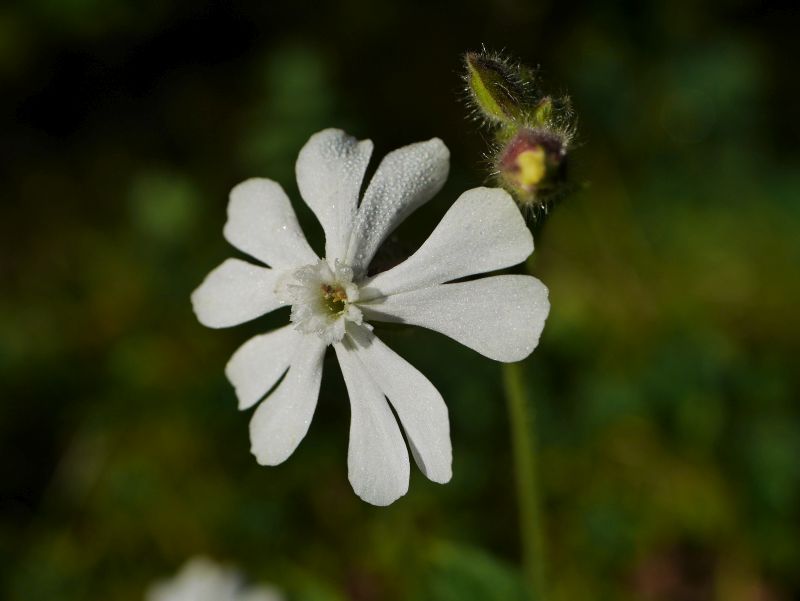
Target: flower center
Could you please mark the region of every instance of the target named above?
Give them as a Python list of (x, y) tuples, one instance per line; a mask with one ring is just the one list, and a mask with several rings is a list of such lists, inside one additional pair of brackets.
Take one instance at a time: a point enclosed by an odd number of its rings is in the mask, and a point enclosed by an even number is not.
[(300, 332), (319, 335), (326, 343), (339, 342), (344, 335), (347, 320), (362, 324), (362, 312), (354, 303), (359, 299), (359, 287), (352, 282), (353, 276), (351, 268), (336, 260), (334, 270), (325, 259), (313, 264), (301, 267), (285, 274), (278, 282), (275, 292), (281, 301), (292, 306), (291, 313), (291, 320)]
[(321, 286), (323, 297), (328, 309), (331, 314), (338, 315), (345, 311), (348, 300), (347, 293), (341, 285), (334, 285), (323, 283)]

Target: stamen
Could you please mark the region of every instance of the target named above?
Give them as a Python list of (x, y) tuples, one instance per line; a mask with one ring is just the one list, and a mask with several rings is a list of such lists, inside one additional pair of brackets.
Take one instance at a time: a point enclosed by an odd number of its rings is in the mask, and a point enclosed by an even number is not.
[(342, 286), (323, 283), (321, 287), (326, 306), (330, 312), (336, 315), (340, 315), (344, 312), (348, 298), (346, 292)]

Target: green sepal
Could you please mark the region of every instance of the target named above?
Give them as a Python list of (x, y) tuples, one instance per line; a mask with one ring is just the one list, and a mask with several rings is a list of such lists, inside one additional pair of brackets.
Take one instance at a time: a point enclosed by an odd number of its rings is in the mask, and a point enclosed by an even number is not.
[(541, 99), (534, 109), (533, 114), (533, 120), (534, 124), (540, 126), (548, 124), (551, 121), (553, 113), (553, 100), (548, 96)]
[(501, 60), (477, 53), (466, 53), (467, 74), (466, 78), (470, 94), (478, 110), (487, 120), (500, 123), (508, 123), (518, 120), (523, 117), (525, 110), (525, 100), (524, 85), (514, 69)]

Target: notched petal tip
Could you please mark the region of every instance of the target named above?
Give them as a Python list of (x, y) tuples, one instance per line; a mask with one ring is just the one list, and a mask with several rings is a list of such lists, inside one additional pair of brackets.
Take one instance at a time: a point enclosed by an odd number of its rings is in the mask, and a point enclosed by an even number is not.
[(340, 129), (326, 129), (311, 136), (299, 153), (295, 166), (295, 173), (299, 190), (303, 199), (312, 210), (322, 226), (325, 234), (325, 256), (332, 258), (342, 257), (352, 228), (352, 223), (358, 204), (358, 199), (365, 172), (372, 154), (373, 144), (369, 139), (361, 141)]
[(322, 375), (325, 347), (316, 337), (302, 336), (292, 356), (288, 372), (283, 380), (273, 392), (257, 407), (250, 420), (249, 429), (251, 444), (251, 451), (260, 465), (278, 465), (287, 459), (295, 450), (307, 433), (316, 407)]
[(390, 233), (410, 214), (437, 194), (444, 184), (449, 174), (449, 151), (440, 138), (433, 138), (427, 141), (410, 144), (389, 152), (381, 161), (366, 189), (354, 220), (345, 258), (345, 262), (351, 266), (355, 272), (363, 275), (379, 247)]
[(292, 355), (302, 338), (292, 326), (288, 325), (273, 331), (250, 338), (235, 351), (225, 366), (225, 375), (234, 388), (240, 410), (246, 410), (257, 404), (281, 379), (289, 367)]
[(350, 328), (354, 354), (362, 368), (377, 388), (389, 401), (405, 432), (405, 438), (415, 461), (424, 475), (431, 480), (442, 483), (449, 481), (452, 475), (452, 449), (450, 439), (449, 412), (443, 398), (436, 388), (423, 374), (370, 332), (362, 328)]

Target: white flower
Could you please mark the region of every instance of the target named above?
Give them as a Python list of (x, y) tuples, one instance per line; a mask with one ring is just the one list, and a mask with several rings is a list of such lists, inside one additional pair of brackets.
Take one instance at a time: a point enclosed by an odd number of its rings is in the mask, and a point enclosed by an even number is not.
[(341, 367), (352, 406), (348, 459), (349, 480), (358, 496), (374, 505), (388, 505), (408, 491), (409, 459), (404, 439), (389, 404), (396, 412), (418, 466), (429, 479), (443, 484), (451, 479), (451, 448), (447, 407), (434, 386), (417, 370), (375, 337), (368, 322), (385, 321), (419, 325), (442, 333), (492, 359), (507, 362), (522, 360), (535, 349), (549, 309), (546, 286), (531, 276), (503, 275), (453, 283), (447, 282), (511, 266), (525, 260), (533, 250), (533, 239), (512, 199), (501, 189), (477, 188), (461, 194), (420, 249), (400, 265), (375, 276), (367, 277), (367, 268), (381, 244), (405, 217), (430, 199), (443, 186), (449, 167), (449, 152), (439, 138), (393, 150), (382, 160), (359, 202), (359, 192), (372, 149), (371, 141), (359, 141), (331, 128), (313, 135), (300, 153), (295, 169), (301, 195), (320, 221), (326, 236), (325, 259), (318, 258), (304, 238), (286, 194), (278, 184), (266, 179), (250, 179), (232, 189), (224, 235), (232, 245), (271, 267), (230, 258), (210, 273), (192, 296), (195, 313), (202, 324), (219, 328), (244, 323), (284, 305), (291, 305), (291, 325), (250, 339), (232, 356), (225, 373), (235, 387), (241, 410), (257, 404), (286, 373), (282, 381), (255, 411), (250, 426), (252, 451), (260, 464), (277, 465), (290, 456), (307, 432), (317, 402), (326, 346), (332, 343)]
[(270, 587), (245, 587), (239, 574), (235, 571), (218, 565), (205, 558), (194, 558), (186, 563), (179, 573), (171, 580), (157, 583), (151, 587), (146, 596), (146, 601), (283, 601), (284, 597)]

